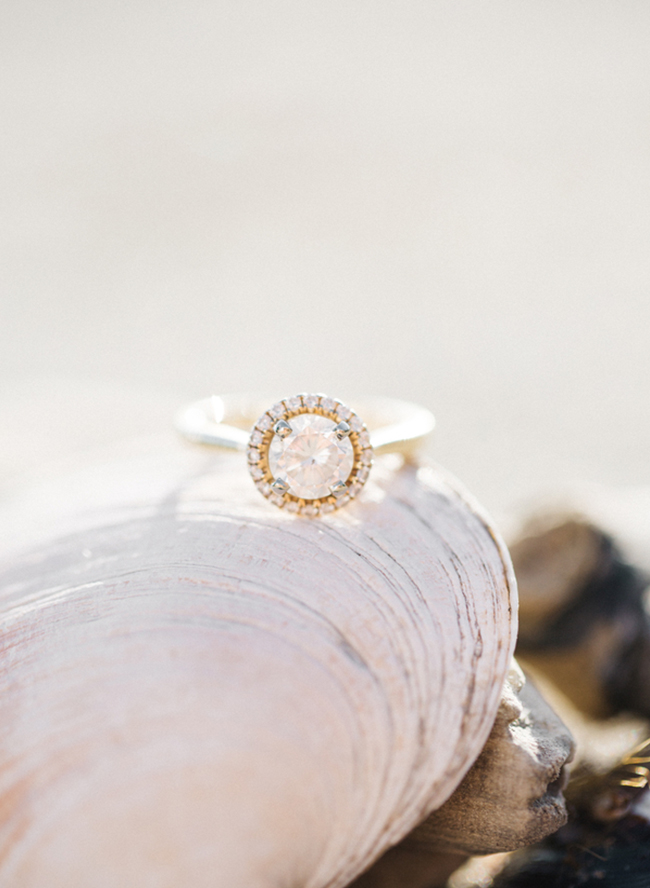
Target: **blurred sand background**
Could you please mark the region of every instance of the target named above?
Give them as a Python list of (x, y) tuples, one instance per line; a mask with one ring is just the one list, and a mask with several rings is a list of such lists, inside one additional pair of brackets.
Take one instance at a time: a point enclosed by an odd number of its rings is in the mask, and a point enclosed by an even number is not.
[(436, 412), (439, 426), (431, 452), (498, 514), (544, 490), (582, 482), (621, 486), (650, 484), (650, 5), (645, 0), (536, 2), (342, 2), (335, 0), (112, 2), (105, 0), (4, 0), (0, 8), (0, 493), (43, 464), (133, 436), (164, 433), (178, 404), (213, 392), (255, 390), (382, 394), (423, 402)]

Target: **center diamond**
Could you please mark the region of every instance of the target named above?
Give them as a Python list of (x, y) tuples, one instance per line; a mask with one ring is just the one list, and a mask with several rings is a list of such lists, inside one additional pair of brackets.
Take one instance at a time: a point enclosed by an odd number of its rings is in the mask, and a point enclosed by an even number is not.
[(270, 444), (268, 457), (269, 467), (274, 478), (286, 481), (289, 485), (289, 492), (300, 499), (315, 499), (330, 496), (332, 484), (347, 481), (353, 467), (354, 453), (352, 444), (347, 437), (340, 440), (334, 430), (336, 423), (320, 415), (306, 413), (295, 416), (288, 420), (292, 432), (283, 438), (275, 434)]

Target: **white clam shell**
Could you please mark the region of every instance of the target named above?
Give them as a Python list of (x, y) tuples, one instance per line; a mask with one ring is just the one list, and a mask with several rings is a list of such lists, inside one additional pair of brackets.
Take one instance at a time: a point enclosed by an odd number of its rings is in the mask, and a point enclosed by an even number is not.
[(1, 516), (5, 555), (0, 566), (0, 885), (95, 888), (116, 885), (251, 888), (264, 885), (343, 886), (449, 796), (480, 752), (494, 719), (515, 642), (516, 593), (508, 556), (485, 516), (435, 468), (399, 468), (398, 458), (380, 458), (359, 501), (318, 520), (298, 517), (269, 505), (254, 489), (242, 458), (161, 441), (28, 488), (3, 508)]

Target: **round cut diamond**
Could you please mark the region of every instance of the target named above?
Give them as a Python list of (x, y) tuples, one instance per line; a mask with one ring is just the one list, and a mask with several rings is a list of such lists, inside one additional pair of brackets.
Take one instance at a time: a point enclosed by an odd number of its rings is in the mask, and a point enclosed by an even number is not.
[(273, 478), (285, 480), (289, 485), (289, 492), (300, 499), (315, 499), (329, 496), (334, 483), (347, 481), (354, 463), (354, 453), (352, 444), (347, 437), (339, 440), (334, 430), (336, 423), (320, 415), (306, 413), (290, 418), (289, 423), (293, 432), (284, 438), (274, 435), (270, 445), (268, 459)]

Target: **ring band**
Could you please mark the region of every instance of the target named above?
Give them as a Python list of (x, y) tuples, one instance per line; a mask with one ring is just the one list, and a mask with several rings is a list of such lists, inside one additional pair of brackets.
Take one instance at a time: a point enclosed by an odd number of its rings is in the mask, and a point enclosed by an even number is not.
[(374, 399), (363, 404), (363, 414), (370, 424), (371, 432), (357, 413), (339, 401), (320, 394), (302, 394), (278, 401), (268, 408), (269, 399), (246, 395), (215, 396), (192, 403), (177, 414), (175, 426), (183, 436), (193, 442), (232, 450), (247, 451), (250, 472), (257, 487), (272, 503), (289, 511), (313, 517), (344, 505), (356, 496), (367, 479), (374, 453), (398, 452), (411, 457), (434, 428), (435, 422), (432, 412), (413, 403), (390, 399)]

